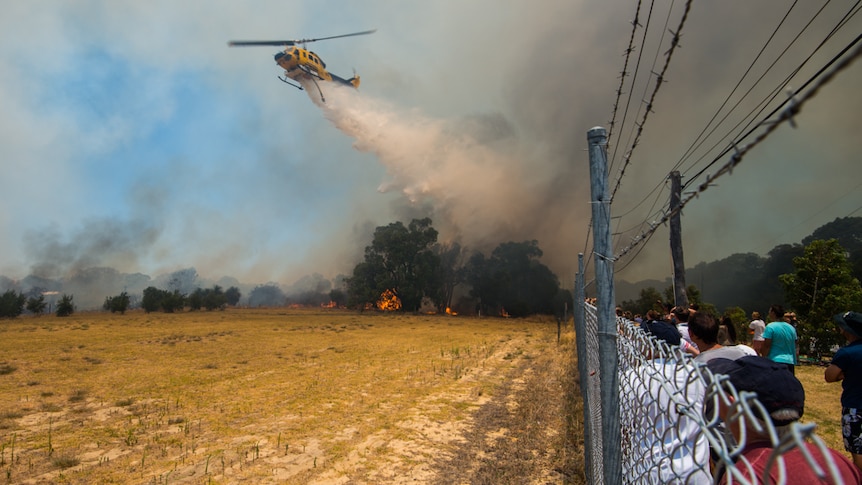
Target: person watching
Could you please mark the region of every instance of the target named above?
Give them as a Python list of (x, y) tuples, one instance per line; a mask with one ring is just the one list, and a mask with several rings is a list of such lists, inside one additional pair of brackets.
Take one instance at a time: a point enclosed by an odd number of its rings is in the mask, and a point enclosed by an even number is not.
[(824, 372), (826, 382), (833, 382), (842, 381), (842, 393), (840, 398), (842, 409), (842, 432), (845, 449), (850, 452), (857, 467), (862, 468), (862, 313), (850, 311), (834, 316), (834, 320), (849, 344), (839, 349), (834, 355), (831, 363)]
[(724, 346), (718, 342), (719, 326), (718, 322), (710, 315), (702, 312), (696, 312), (690, 319), (688, 323), (689, 331), (690, 335), (700, 352), (695, 358), (695, 362), (701, 362), (706, 363), (715, 358), (724, 358), (734, 360), (749, 355), (755, 355), (753, 350), (749, 347), (736, 345)]
[[(712, 374), (725, 374), (737, 392), (746, 391), (756, 393), (757, 400), (763, 405), (764, 416), (758, 406), (749, 406), (736, 402), (732, 393), (718, 399), (718, 412), (738, 443), (745, 446), (735, 462), (735, 472), (728, 472), (721, 463), (716, 469), (717, 483), (739, 483), (738, 476), (750, 483), (783, 483), (789, 485), (809, 485), (821, 483), (836, 483), (855, 484), (862, 483), (862, 472), (846, 456), (828, 447), (824, 455), (816, 445), (806, 442), (787, 451), (783, 445), (780, 455), (783, 461), (783, 468), (776, 458), (776, 448), (781, 438), (791, 432), (791, 425), (803, 416), (805, 393), (802, 384), (784, 365), (759, 356), (747, 356), (735, 360), (720, 358), (709, 361), (707, 365)], [(819, 477), (806, 458), (806, 453), (812, 457), (826, 477)], [(835, 464), (838, 477), (831, 476), (827, 458)], [(768, 431), (767, 423), (775, 429), (777, 438), (775, 442)], [(754, 416), (744, 410), (747, 406)], [(833, 481), (823, 481), (827, 477)]]
[(797, 351), (796, 347), (797, 333), (794, 327), (783, 320), (785, 311), (781, 305), (771, 305), (769, 315), (770, 322), (766, 327), (763, 334), (764, 340), (761, 351), (761, 355), (775, 362), (785, 364), (791, 373), (795, 373), (795, 366), (797, 363)]

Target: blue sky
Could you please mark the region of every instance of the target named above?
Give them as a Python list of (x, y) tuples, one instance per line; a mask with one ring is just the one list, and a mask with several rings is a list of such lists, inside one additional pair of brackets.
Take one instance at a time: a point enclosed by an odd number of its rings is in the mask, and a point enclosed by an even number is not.
[[(13, 0), (4, 4), (0, 40), (0, 273), (18, 279), (37, 269), (59, 278), (83, 266), (105, 266), (152, 275), (192, 267), (212, 281), (228, 274), (248, 283), (291, 283), (314, 271), (328, 277), (352, 271), (375, 226), (430, 215), (444, 240), (487, 251), (501, 241), (537, 239), (548, 263), (565, 282), (573, 278), (577, 252), (584, 251), (590, 210), (585, 131), (609, 120), (637, 2), (527, 1), (354, 2), (336, 1), (169, 2)], [(862, 167), (858, 137), (862, 108), (859, 61), (807, 104), (794, 129), (784, 128), (747, 156), (745, 162), (687, 208), (683, 222), (687, 264), (721, 258), (735, 252), (764, 253), (779, 243), (795, 242), (833, 218), (861, 214)], [(641, 197), (662, 180), (727, 95), (787, 9), (787, 2), (735, 0), (707, 6), (696, 2), (644, 136), (620, 189), (618, 230), (623, 233), (649, 216), (652, 202)], [(309, 44), (335, 73), (348, 77), (354, 68), (363, 78), (359, 92), (329, 92), (330, 106), (321, 109), (304, 93), (278, 83), (273, 47), (229, 49), (227, 40), (322, 37), (377, 28), (374, 35)], [(849, 6), (829, 6), (765, 78), (777, 79), (819, 42)], [(622, 275), (629, 280), (670, 275), (665, 232), (660, 232)], [(862, 19), (854, 18), (790, 84), (794, 88), (862, 29)], [(788, 24), (802, 25), (820, 4), (807, 3), (791, 14)], [(659, 49), (659, 24), (642, 47), (647, 64)], [(659, 13), (678, 23), (681, 4)], [(787, 45), (791, 36), (783, 30), (776, 45)], [(635, 98), (629, 123), (641, 105)]]

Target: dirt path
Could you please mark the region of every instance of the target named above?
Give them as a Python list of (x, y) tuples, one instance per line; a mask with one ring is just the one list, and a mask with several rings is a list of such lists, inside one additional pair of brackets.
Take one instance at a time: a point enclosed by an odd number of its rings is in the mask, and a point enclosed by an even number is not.
[[(360, 442), (344, 462), (330, 464), (331, 469), (314, 477), (308, 482), (315, 485), (338, 484), (495, 484), (555, 484), (584, 483), (581, 416), (574, 362), (570, 349), (563, 345), (550, 352), (520, 352), (522, 342), (515, 341), (500, 351), (497, 359), (514, 359), (516, 365), (503, 372), (504, 367), (494, 367), (480, 375), (466, 375), (464, 381), (498, 380), (491, 397), (474, 392), (460, 396), (432, 396), (417, 405), (412, 419), (397, 423), (395, 429), (380, 431)], [(442, 401), (473, 408), (468, 418), (455, 422), (432, 421), (425, 418)], [(387, 450), (375, 459), (364, 459), (377, 446)]]

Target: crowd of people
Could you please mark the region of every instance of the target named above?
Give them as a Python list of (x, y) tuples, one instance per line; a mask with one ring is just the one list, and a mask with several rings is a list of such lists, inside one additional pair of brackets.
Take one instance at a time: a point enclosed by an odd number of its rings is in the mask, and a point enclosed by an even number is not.
[[(704, 383), (683, 374), (674, 353), (658, 352), (658, 347), (646, 351), (644, 364), (626, 371), (621, 381), (629, 389), (635, 389), (636, 406), (646, 411), (643, 430), (632, 432), (631, 437), (637, 440), (638, 453), (651, 456), (651, 461), (659, 464), (650, 472), (657, 483), (714, 483), (740, 483), (740, 477), (752, 483), (816, 484), (823, 483), (811, 460), (828, 476), (834, 472), (843, 483), (862, 483), (862, 313), (848, 312), (835, 316), (834, 321), (849, 343), (837, 352), (823, 375), (827, 382), (842, 382), (843, 391), (841, 397), (842, 417), (841, 428), (847, 455), (832, 449), (820, 449), (810, 442), (782, 452), (783, 465), (774, 461), (775, 450), (784, 436), (791, 432), (791, 425), (803, 416), (805, 392), (795, 373), (799, 361), (795, 315), (774, 304), (767, 314), (768, 324), (754, 311), (749, 324), (751, 345), (746, 344), (736, 334), (736, 327), (728, 317), (718, 320), (694, 306), (669, 308), (665, 312), (649, 311), (644, 317), (627, 315), (618, 308), (617, 315), (631, 321), (655, 341), (678, 347), (691, 359), (716, 375), (724, 375), (737, 393), (722, 393), (717, 402), (704, 402)], [(656, 383), (656, 375), (676, 386), (692, 406), (699, 406), (720, 420), (717, 429), (728, 443), (741, 443), (743, 448), (733, 455), (737, 465), (729, 474), (697, 424), (669, 402), (669, 396)], [(745, 399), (753, 395), (762, 406), (754, 406)], [(756, 419), (741, 418), (744, 412)], [(836, 468), (830, 469), (827, 456)], [(677, 433), (666, 433), (671, 426)]]

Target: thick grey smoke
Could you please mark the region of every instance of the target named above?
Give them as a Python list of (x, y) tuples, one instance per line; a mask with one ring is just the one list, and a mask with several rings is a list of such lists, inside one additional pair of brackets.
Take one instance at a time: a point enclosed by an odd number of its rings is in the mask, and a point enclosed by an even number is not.
[(31, 274), (39, 277), (50, 278), (65, 278), (92, 267), (107, 266), (127, 272), (136, 268), (138, 256), (144, 253), (158, 239), (159, 230), (144, 220), (123, 221), (111, 219), (85, 220), (76, 231), (70, 234), (64, 235), (51, 228), (47, 228), (40, 231), (31, 231), (24, 234), (28, 258), (35, 262), (31, 267)]
[[(429, 215), (443, 238), (484, 252), (505, 241), (538, 240), (546, 262), (570, 287), (578, 252), (588, 249), (589, 195), (586, 131), (597, 125), (608, 126), (637, 2), (499, 1), (399, 3), (375, 0), (334, 10), (325, 2), (263, 2), (253, 9), (226, 0), (208, 4), (208, 22), (200, 22), (200, 4), (160, 2), (16, 3), (0, 21), (0, 50), (8, 75), (0, 76), (2, 191), (0, 272), (23, 279), (27, 273), (89, 284), (98, 275), (116, 283), (115, 274), (87, 268), (114, 268), (120, 275), (146, 273), (155, 281), (182, 268), (196, 267), (202, 286), (225, 273), (252, 285), (268, 281), (288, 285), (305, 275), (350, 273), (377, 225)], [(797, 119), (798, 130), (785, 129), (684, 212), (684, 242), (689, 266), (740, 252), (764, 253), (780, 242), (794, 242), (834, 217), (848, 215), (849, 201), (819, 213), (862, 179), (856, 130), (860, 123), (857, 65), (826, 88)], [(681, 42), (614, 205), (616, 239), (624, 245), (635, 224), (668, 198), (642, 200), (664, 178), (736, 83), (789, 6), (778, 0), (694, 3)], [(364, 80), (359, 91), (326, 89), (327, 105), (318, 109), (300, 93), (277, 82), (272, 52), (227, 50), (223, 43), (230, 38), (298, 38), (342, 33), (377, 27), (374, 35), (313, 44), (335, 73), (347, 76), (354, 65)], [(623, 87), (632, 96), (625, 130), (615, 126), (611, 150), (628, 150), (634, 121), (640, 120), (654, 62), (660, 67), (685, 2), (657, 5), (645, 43), (646, 11), (641, 12), (634, 53), (643, 56), (636, 85)], [(775, 81), (822, 40), (848, 7), (832, 2), (769, 75)], [(631, 280), (669, 275), (666, 232), (663, 228), (621, 277)], [(797, 28), (811, 18), (819, 5), (799, 2), (786, 24)], [(859, 33), (859, 18), (832, 40), (841, 44)], [(777, 47), (785, 47), (793, 37), (790, 29), (779, 32)], [(634, 80), (634, 56), (626, 80)], [(810, 70), (792, 81), (798, 87)]]
[(453, 120), (439, 119), (424, 115), (417, 110), (404, 110), (371, 96), (362, 96), (351, 89), (327, 85), (327, 102), (321, 106), (325, 116), (347, 135), (355, 139), (354, 147), (358, 150), (373, 153), (386, 170), (386, 177), (377, 189), (381, 192), (397, 192), (402, 200), (404, 214), (424, 214), (432, 218), (443, 240), (457, 240), (466, 246), (485, 250), (487, 245), (501, 242), (498, 237), (528, 237), (531, 223), (542, 210), (532, 192), (540, 189), (539, 178), (527, 161), (530, 155), (522, 153), (511, 124), (500, 114), (496, 113)]

